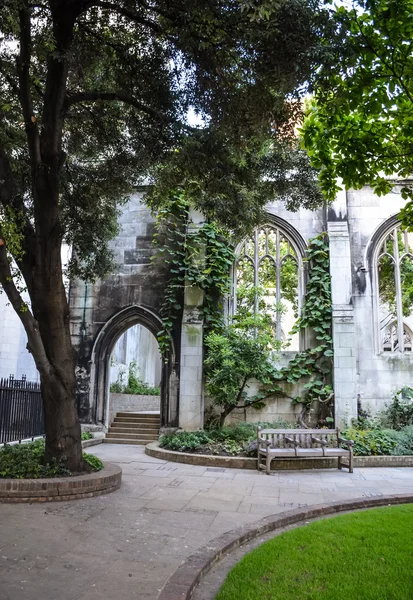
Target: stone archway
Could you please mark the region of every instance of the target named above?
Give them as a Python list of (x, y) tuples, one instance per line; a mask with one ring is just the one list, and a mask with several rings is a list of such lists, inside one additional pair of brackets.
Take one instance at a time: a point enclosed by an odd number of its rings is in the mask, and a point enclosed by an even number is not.
[[(100, 330), (94, 343), (91, 357), (90, 392), (90, 403), (92, 410), (94, 422), (106, 425), (109, 397), (110, 356), (117, 340), (128, 328), (139, 324), (147, 328), (155, 337), (162, 327), (162, 323), (159, 317), (149, 309), (143, 306), (133, 305), (123, 309), (111, 317)], [(178, 426), (178, 379), (176, 374), (175, 355), (174, 347), (172, 342), (170, 354), (162, 363), (161, 394), (161, 410), (160, 418), (162, 427)]]

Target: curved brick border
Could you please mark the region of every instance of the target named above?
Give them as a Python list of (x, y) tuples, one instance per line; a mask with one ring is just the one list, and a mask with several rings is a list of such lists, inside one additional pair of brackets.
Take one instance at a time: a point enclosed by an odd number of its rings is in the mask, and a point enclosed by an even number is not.
[[(159, 442), (152, 442), (145, 447), (145, 453), (156, 458), (173, 462), (202, 466), (211, 466), (227, 468), (250, 469), (257, 469), (256, 459), (247, 457), (229, 457), (213, 455), (194, 454), (172, 451), (159, 447)], [(354, 466), (359, 468), (366, 467), (413, 467), (413, 456), (359, 456), (354, 458)], [(302, 458), (295, 458), (293, 459), (281, 459), (277, 460), (277, 470), (295, 470), (329, 468), (337, 468), (337, 459), (333, 458), (320, 459)]]
[(35, 479), (0, 479), (0, 503), (10, 503), (60, 501), (64, 501), (88, 498), (111, 492), (116, 490), (121, 486), (122, 471), (120, 467), (112, 463), (105, 463), (104, 468), (100, 471), (84, 475), (72, 477)]
[(211, 466), (228, 468), (257, 469), (257, 464), (256, 459), (245, 457), (230, 457), (222, 456), (184, 453), (169, 450), (159, 447), (159, 442), (152, 442), (145, 446), (145, 453), (153, 457), (168, 461), (203, 466)]
[(251, 526), (251, 524), (231, 531), (217, 538), (186, 559), (180, 567), (172, 574), (158, 596), (158, 600), (190, 600), (195, 590), (201, 581), (214, 565), (231, 552), (243, 544), (266, 533), (296, 524), (301, 524), (305, 521), (344, 512), (390, 505), (413, 503), (413, 494), (403, 494), (401, 495), (392, 495), (375, 498), (363, 498), (316, 505), (305, 509), (301, 508), (266, 517)]

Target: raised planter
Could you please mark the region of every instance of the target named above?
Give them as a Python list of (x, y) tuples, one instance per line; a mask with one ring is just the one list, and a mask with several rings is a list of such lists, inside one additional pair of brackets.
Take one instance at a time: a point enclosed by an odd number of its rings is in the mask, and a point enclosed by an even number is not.
[[(172, 451), (159, 447), (159, 442), (152, 442), (145, 447), (145, 453), (153, 457), (168, 461), (201, 466), (246, 469), (257, 469), (257, 459), (245, 457), (227, 457), (223, 456), (195, 454)], [(413, 456), (359, 456), (354, 458), (354, 466), (359, 468), (364, 467), (413, 467)], [(276, 462), (276, 470), (297, 470), (327, 468), (337, 468), (337, 458), (322, 459), (302, 458), (295, 458), (293, 459), (278, 459)]]
[(78, 476), (57, 478), (31, 479), (0, 479), (0, 502), (8, 503), (63, 501), (88, 498), (112, 492), (118, 489), (121, 485), (122, 471), (120, 467), (112, 463), (105, 463), (104, 468), (100, 471)]

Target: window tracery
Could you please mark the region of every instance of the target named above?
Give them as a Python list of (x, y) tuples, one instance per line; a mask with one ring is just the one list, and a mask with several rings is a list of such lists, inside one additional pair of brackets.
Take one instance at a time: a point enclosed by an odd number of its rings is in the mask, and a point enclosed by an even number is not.
[(233, 313), (241, 313), (264, 314), (269, 315), (277, 339), (286, 347), (291, 350), (299, 350), (299, 334), (289, 335), (289, 334), (300, 313), (302, 292), (302, 258), (297, 247), (291, 238), (277, 226), (269, 224), (255, 230), (253, 235), (242, 242), (238, 249), (234, 270)]
[(388, 232), (379, 244), (376, 256), (376, 292), (378, 311), (379, 345), (379, 351), (389, 353), (397, 353), (412, 352), (412, 337), (411, 328), (413, 321), (413, 234), (401, 229), (400, 224)]

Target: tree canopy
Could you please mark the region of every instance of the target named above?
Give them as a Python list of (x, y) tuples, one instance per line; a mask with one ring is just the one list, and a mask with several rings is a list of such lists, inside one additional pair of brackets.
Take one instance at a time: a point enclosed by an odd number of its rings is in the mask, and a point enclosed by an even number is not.
[[(351, 9), (341, 6), (334, 13), (335, 33), (325, 37), (324, 63), (312, 79), (314, 99), (310, 104), (302, 132), (303, 144), (308, 149), (313, 166), (320, 169), (320, 184), (327, 198), (333, 200), (339, 188), (336, 178), (341, 178), (346, 187), (360, 188), (369, 184), (378, 195), (389, 193), (397, 180), (404, 198), (412, 199), (413, 145), (413, 0), (355, 0)], [(406, 225), (413, 225), (413, 207), (410, 201), (402, 211)]]
[[(292, 190), (291, 204), (321, 201), (314, 184), (314, 172), (295, 142), (294, 127), (301, 112), (301, 96), (312, 69), (317, 65), (320, 27), (328, 17), (316, 0), (276, 0), (263, 4), (241, 0), (116, 0), (2, 0), (0, 20), (0, 282), (26, 329), (29, 346), (40, 374), (45, 417), (46, 458), (67, 456), (71, 470), (81, 470), (80, 429), (75, 406), (74, 355), (70, 337), (69, 309), (62, 279), (61, 246), (64, 239), (74, 248), (70, 274), (92, 279), (106, 275), (112, 262), (107, 242), (116, 232), (117, 208), (142, 178), (154, 177), (158, 185), (151, 204), (158, 207), (170, 186), (185, 188), (189, 198), (208, 215), (236, 229), (251, 227), (258, 219), (269, 192)], [(23, 301), (13, 275), (20, 272), (30, 297), (30, 306)], [(190, 128), (187, 119), (189, 108), (202, 117), (203, 128)]]

